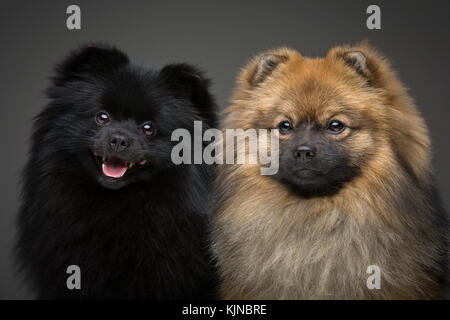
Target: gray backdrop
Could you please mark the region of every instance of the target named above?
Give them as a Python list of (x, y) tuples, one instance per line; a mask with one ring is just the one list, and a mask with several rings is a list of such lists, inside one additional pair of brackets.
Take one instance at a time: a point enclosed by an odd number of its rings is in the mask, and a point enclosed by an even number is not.
[[(136, 63), (157, 67), (169, 62), (186, 61), (202, 67), (213, 80), (213, 91), (222, 107), (226, 106), (238, 71), (254, 54), (271, 47), (286, 45), (299, 49), (306, 56), (323, 56), (329, 48), (337, 44), (352, 43), (367, 38), (391, 59), (400, 76), (409, 87), (430, 128), (434, 145), (434, 164), (438, 184), (447, 209), (450, 204), (450, 190), (449, 171), (450, 153), (448, 139), (450, 131), (449, 120), (450, 83), (449, 60), (449, 35), (450, 23), (445, 1), (307, 1), (212, 1), (181, 0), (177, 1), (32, 1), (1, 0), (0, 9), (1, 54), (0, 85), (1, 156), (0, 267), (0, 299), (32, 298), (12, 265), (11, 252), (15, 231), (14, 224), (18, 203), (20, 171), (25, 162), (32, 117), (47, 103), (43, 91), (48, 85), (53, 65), (70, 49), (83, 42), (99, 40), (112, 43), (125, 50)], [(66, 7), (70, 4), (79, 4), (82, 11), (82, 31), (69, 31), (66, 27)], [(382, 31), (371, 31), (366, 28), (366, 7), (371, 4), (378, 4), (382, 11)]]

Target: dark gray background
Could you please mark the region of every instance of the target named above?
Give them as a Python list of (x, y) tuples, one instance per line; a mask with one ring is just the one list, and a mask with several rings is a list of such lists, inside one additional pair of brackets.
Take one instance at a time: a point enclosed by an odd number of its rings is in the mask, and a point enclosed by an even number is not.
[[(445, 1), (282, 1), (212, 1), (184, 1), (33, 1), (1, 0), (0, 11), (1, 52), (0, 87), (1, 190), (0, 233), (0, 299), (32, 298), (30, 294), (14, 270), (11, 254), (15, 231), (14, 223), (18, 204), (20, 170), (25, 163), (32, 117), (47, 103), (43, 91), (48, 85), (53, 66), (70, 49), (84, 42), (100, 40), (114, 44), (126, 51), (136, 63), (158, 67), (169, 62), (187, 61), (202, 67), (213, 80), (213, 91), (222, 107), (226, 106), (238, 71), (253, 55), (263, 50), (284, 45), (294, 47), (309, 56), (323, 56), (329, 48), (337, 44), (356, 42), (366, 38), (390, 58), (415, 99), (431, 131), (434, 148), (434, 163), (438, 186), (448, 210), (450, 203), (449, 103), (450, 99), (449, 40), (450, 23)], [(66, 7), (70, 4), (79, 4), (82, 11), (82, 31), (70, 31), (66, 29)], [(366, 7), (371, 4), (378, 4), (382, 10), (382, 31), (366, 30)]]

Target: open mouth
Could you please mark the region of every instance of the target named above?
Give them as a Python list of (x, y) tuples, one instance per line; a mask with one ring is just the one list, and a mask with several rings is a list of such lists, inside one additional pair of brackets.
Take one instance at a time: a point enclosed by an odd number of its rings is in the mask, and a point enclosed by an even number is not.
[(138, 162), (129, 162), (114, 156), (101, 156), (94, 152), (94, 155), (98, 163), (101, 164), (102, 171), (105, 176), (116, 179), (122, 178), (126, 173), (139, 168), (147, 164), (147, 160), (143, 160)]

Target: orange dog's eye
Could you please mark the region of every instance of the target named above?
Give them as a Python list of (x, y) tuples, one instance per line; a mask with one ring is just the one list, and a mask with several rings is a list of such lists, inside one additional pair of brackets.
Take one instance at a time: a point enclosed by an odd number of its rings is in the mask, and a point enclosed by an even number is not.
[(278, 125), (279, 132), (282, 134), (288, 134), (292, 129), (293, 131), (293, 127), (292, 123), (288, 120), (282, 120)]
[(338, 134), (344, 131), (345, 130), (345, 126), (341, 121), (337, 120), (331, 120), (327, 127), (327, 131), (333, 134)]

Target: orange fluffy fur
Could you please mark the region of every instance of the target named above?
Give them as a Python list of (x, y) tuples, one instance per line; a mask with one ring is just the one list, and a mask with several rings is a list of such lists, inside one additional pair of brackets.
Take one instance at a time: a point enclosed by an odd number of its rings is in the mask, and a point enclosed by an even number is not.
[[(426, 126), (407, 92), (386, 60), (365, 42), (354, 47), (342, 46), (331, 49), (325, 58), (306, 58), (293, 49), (281, 48), (257, 56), (242, 70), (223, 128), (273, 128), (284, 118), (289, 117), (295, 123), (302, 121), (324, 121), (334, 114), (339, 114), (360, 130), (351, 136), (343, 135), (335, 139), (343, 139), (351, 154), (351, 161), (360, 167), (362, 173), (349, 182), (336, 195), (302, 199), (272, 177), (260, 175), (259, 165), (220, 165), (217, 181), (217, 199), (213, 233), (213, 248), (222, 279), (221, 292), (224, 299), (365, 299), (369, 298), (390, 299), (437, 298), (442, 294), (441, 277), (443, 270), (442, 256), (448, 252), (445, 237), (448, 230), (446, 225), (440, 225), (430, 199), (432, 174), (430, 164), (430, 142)], [(366, 58), (361, 70), (368, 76), (363, 77), (343, 59), (348, 52), (362, 52)], [(381, 289), (368, 289), (365, 282), (369, 276), (366, 271), (371, 264), (381, 268)], [(272, 59), (269, 70), (262, 68), (266, 56)], [(280, 136), (280, 147), (286, 138)]]

